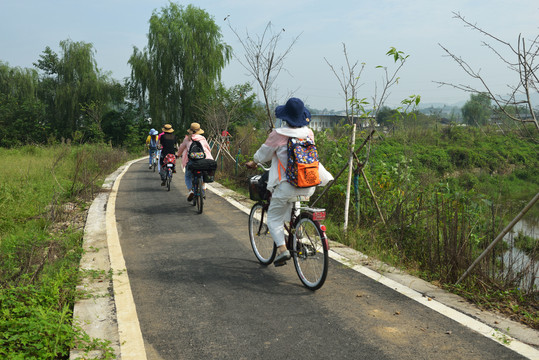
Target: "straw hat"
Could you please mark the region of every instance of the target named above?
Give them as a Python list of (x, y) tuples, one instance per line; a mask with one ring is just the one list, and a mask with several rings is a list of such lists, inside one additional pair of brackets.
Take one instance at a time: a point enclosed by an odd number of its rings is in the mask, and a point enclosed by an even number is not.
[(204, 132), (204, 130), (202, 130), (199, 123), (193, 122), (190, 127), (187, 131), (188, 133), (192, 135), (195, 134), (203, 134)]
[(174, 130), (170, 124), (165, 124), (163, 128), (162, 127), (162, 131), (166, 133), (170, 133), (174, 132)]

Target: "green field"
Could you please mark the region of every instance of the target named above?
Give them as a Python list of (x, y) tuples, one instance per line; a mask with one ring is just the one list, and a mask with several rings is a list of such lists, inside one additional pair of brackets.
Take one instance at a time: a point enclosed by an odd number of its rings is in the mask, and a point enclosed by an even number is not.
[(83, 294), (77, 293), (76, 286), (83, 275), (78, 269), (82, 248), (82, 241), (86, 207), (99, 189), (104, 178), (128, 158), (127, 153), (104, 146), (72, 146), (63, 145), (50, 147), (27, 146), (13, 149), (0, 149), (0, 251), (0, 358), (19, 359), (68, 359), (70, 347), (75, 345), (88, 349), (101, 349), (105, 357), (110, 355), (106, 343), (98, 339), (91, 339), (73, 322), (72, 311), (75, 299)]

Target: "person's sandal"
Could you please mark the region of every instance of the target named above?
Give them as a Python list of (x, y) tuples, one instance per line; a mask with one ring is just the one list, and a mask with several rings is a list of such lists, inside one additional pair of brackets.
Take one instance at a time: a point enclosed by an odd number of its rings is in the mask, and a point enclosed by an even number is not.
[(286, 264), (286, 261), (290, 259), (291, 257), (289, 250), (285, 250), (279, 254), (277, 254), (274, 260), (274, 266), (282, 266)]

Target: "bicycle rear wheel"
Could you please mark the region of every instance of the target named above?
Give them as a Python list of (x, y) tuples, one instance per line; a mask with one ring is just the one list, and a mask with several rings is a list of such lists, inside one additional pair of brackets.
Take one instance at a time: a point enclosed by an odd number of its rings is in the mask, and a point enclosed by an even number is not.
[(252, 208), (249, 217), (249, 235), (251, 244), (253, 251), (259, 262), (265, 265), (268, 265), (272, 263), (276, 254), (276, 247), (267, 227), (267, 208), (265, 209), (263, 203), (257, 203)]
[(203, 205), (204, 201), (202, 191), (203, 193), (203, 181), (202, 177), (198, 179), (197, 184), (197, 188), (195, 193), (195, 197), (197, 202), (197, 209), (199, 214), (201, 214), (203, 211)]
[(304, 286), (312, 290), (317, 290), (324, 284), (328, 270), (328, 248), (324, 233), (320, 228), (320, 224), (312, 220), (309, 214), (302, 214), (297, 220), (295, 226), (295, 234), (293, 238), (293, 258), (296, 271)]
[(172, 176), (172, 171), (171, 169), (167, 169), (167, 177), (166, 181), (167, 191), (170, 191), (170, 188)]

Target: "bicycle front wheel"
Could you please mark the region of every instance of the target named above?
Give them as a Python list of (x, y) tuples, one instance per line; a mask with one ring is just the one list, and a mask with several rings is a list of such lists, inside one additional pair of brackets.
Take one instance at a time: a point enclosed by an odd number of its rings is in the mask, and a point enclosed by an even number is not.
[(201, 214), (203, 211), (203, 205), (204, 201), (203, 194), (203, 180), (204, 179), (200, 178), (198, 180), (198, 185), (195, 193), (195, 197), (197, 202), (197, 209), (199, 214)]
[(307, 214), (303, 214), (297, 219), (295, 227), (295, 234), (293, 238), (293, 259), (297, 274), (304, 285), (311, 290), (317, 290), (324, 284), (328, 270), (328, 248), (324, 233), (320, 228), (320, 224), (316, 222)]
[(272, 263), (276, 254), (276, 247), (268, 229), (267, 222), (267, 208), (265, 209), (263, 204), (257, 203), (252, 208), (249, 217), (249, 233), (250, 241), (253, 251), (259, 262), (264, 265), (268, 265)]

